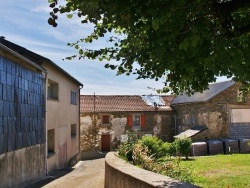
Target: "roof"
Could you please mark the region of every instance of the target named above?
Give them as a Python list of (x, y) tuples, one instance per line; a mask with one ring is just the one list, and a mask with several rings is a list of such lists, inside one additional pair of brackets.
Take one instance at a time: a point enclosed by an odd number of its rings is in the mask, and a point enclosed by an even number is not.
[(207, 129), (207, 128), (206, 126), (198, 125), (196, 126), (195, 126), (191, 128), (186, 130), (187, 131), (182, 132), (179, 134), (173, 137), (176, 138), (181, 138), (179, 139), (184, 138), (189, 138), (195, 136), (197, 134), (198, 134)]
[(175, 97), (171, 103), (171, 105), (175, 105), (187, 103), (208, 102), (206, 101), (208, 101), (219, 94), (235, 84), (235, 82), (231, 80), (229, 80), (227, 81), (214, 83), (209, 85), (208, 90), (203, 91), (203, 93), (198, 92), (193, 94), (194, 95), (189, 96), (186, 94), (181, 94)]
[(142, 96), (138, 95), (81, 95), (80, 100), (81, 100), (80, 109), (81, 112), (125, 112), (131, 111), (129, 112), (156, 111), (172, 111), (171, 106), (170, 108), (170, 103), (174, 97), (171, 95), (165, 96), (161, 96), (162, 100), (164, 100), (165, 105), (149, 105), (143, 100)]
[(77, 79), (72, 76), (59, 66), (49, 59), (33, 52), (25, 48), (11, 42), (7, 40), (3, 37), (0, 37), (0, 44), (4, 45), (4, 46), (18, 54), (19, 54), (25, 58), (31, 61), (32, 62), (36, 63), (38, 66), (42, 67), (42, 63), (45, 62), (49, 63), (57, 69), (61, 71), (62, 73), (70, 78), (81, 86), (83, 86), (83, 84), (77, 80)]

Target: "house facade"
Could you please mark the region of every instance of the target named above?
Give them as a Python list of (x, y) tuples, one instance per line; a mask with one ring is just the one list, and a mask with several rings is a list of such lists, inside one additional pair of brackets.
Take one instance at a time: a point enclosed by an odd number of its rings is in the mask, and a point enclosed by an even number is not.
[[(182, 133), (182, 135), (191, 133), (192, 137), (193, 141), (204, 141), (209, 139), (240, 138), (250, 138), (250, 120), (249, 116), (250, 110), (250, 101), (249, 94), (246, 98), (242, 96), (240, 90), (240, 84), (230, 80), (228, 81), (220, 82), (209, 85), (209, 89), (201, 93), (196, 93), (190, 96), (186, 95), (180, 95), (175, 98), (171, 103), (171, 105), (174, 110), (176, 114), (175, 120), (176, 134)], [(204, 127), (206, 128), (196, 131), (194, 130), (198, 127)], [(193, 133), (197, 135), (192, 134)]]
[(80, 95), (80, 90), (83, 85), (60, 67), (50, 60), (2, 38), (0, 38), (1, 51), (0, 58), (1, 73), (0, 78), (1, 82), (0, 87), (0, 105), (1, 109), (0, 116), (0, 168), (1, 180), (0, 187), (9, 187), (40, 178), (53, 170), (65, 167), (78, 161), (80, 156), (80, 103), (79, 99)]
[(46, 149), (45, 118), (45, 95), (44, 91), (46, 70), (39, 65), (9, 48), (4, 39), (0, 38), (0, 187), (12, 187), (22, 183), (31, 181), (40, 178), (46, 174)]
[(101, 151), (105, 152), (116, 149), (117, 145), (126, 137), (126, 131), (133, 131), (137, 133), (139, 137), (146, 134), (151, 135), (155, 135), (166, 141), (171, 141), (173, 138), (173, 113), (170, 107), (170, 102), (173, 98), (173, 96), (155, 96), (151, 95), (147, 96), (131, 95), (82, 95), (80, 99), (81, 101), (81, 123), (80, 127), (81, 131), (81, 151)]
[(47, 133), (47, 149), (48, 153), (47, 162), (47, 167), (48, 173), (55, 169), (59, 169), (67, 166), (71, 160), (80, 160), (80, 142), (79, 144), (80, 134), (79, 130), (80, 126), (80, 104), (79, 100), (80, 92), (80, 88), (78, 88), (83, 86), (78, 81), (71, 77), (62, 70), (49, 62), (44, 62), (43, 67), (48, 71), (47, 78)]

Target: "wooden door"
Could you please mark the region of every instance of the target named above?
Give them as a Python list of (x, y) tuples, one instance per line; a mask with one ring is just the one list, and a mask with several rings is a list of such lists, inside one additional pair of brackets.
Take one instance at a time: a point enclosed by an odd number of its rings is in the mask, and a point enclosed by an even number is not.
[(107, 152), (110, 151), (110, 143), (111, 139), (110, 138), (110, 134), (105, 134), (107, 135), (102, 135), (101, 146), (103, 152)]

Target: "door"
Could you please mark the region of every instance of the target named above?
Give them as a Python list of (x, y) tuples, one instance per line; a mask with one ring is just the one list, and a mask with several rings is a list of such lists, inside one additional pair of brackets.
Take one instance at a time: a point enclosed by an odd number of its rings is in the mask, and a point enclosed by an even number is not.
[(101, 146), (103, 152), (107, 152), (110, 151), (110, 142), (111, 138), (110, 140), (110, 134), (105, 134), (107, 135), (102, 135)]

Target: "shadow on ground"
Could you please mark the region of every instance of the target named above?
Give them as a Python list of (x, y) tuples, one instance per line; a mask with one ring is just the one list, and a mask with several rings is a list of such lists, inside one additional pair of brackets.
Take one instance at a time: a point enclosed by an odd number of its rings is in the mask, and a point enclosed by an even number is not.
[[(67, 174), (73, 171), (74, 169), (74, 167), (70, 167), (66, 168), (55, 170), (49, 174), (49, 175), (38, 181), (28, 185), (24, 186), (26, 188), (41, 188), (41, 187), (46, 185), (55, 180), (62, 177)], [(88, 152), (82, 152), (81, 155), (81, 161), (89, 160), (93, 160), (102, 158), (106, 158), (105, 157), (107, 153), (100, 152), (96, 151), (92, 151)]]
[(62, 177), (67, 174), (74, 170), (74, 169), (70, 167), (68, 168), (67, 168), (56, 170), (51, 173), (47, 176), (40, 180), (31, 184), (25, 186), (25, 188), (41, 188), (41, 187), (46, 185), (55, 180)]

